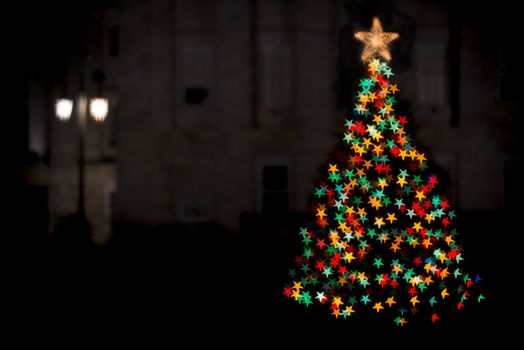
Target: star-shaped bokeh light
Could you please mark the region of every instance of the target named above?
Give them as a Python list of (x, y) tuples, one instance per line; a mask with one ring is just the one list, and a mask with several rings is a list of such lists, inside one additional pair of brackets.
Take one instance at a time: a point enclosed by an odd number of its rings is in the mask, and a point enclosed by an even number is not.
[(379, 58), (376, 56), (381, 56), (387, 61), (391, 61), (391, 55), (388, 48), (389, 44), (399, 38), (398, 33), (390, 32), (384, 32), (380, 20), (376, 17), (373, 18), (372, 26), (369, 32), (356, 32), (354, 37), (358, 40), (363, 42), (365, 44), (361, 57), (364, 62), (368, 61), (372, 58)]
[(469, 273), (461, 264), (463, 251), (458, 233), (454, 227), (455, 213), (445, 196), (445, 188), (440, 188), (440, 179), (430, 166), (428, 156), (419, 149), (409, 131), (407, 117), (396, 114), (399, 88), (388, 78), (394, 75), (387, 63), (376, 57), (377, 53), (386, 58), (390, 57), (386, 45), (397, 37), (391, 33), (384, 33), (376, 18), (370, 33), (356, 33), (367, 43), (374, 38), (380, 44), (366, 44), (367, 73), (360, 81), (353, 111), (347, 114), (344, 133), (344, 151), (326, 166), (323, 178), (314, 190), (315, 202), (311, 208), (316, 222), (301, 229), (298, 235), (302, 246), (295, 258), (295, 268), (289, 270), (289, 281), (283, 288), (284, 296), (308, 308), (324, 307), (328, 313), (339, 319), (351, 319), (361, 317), (386, 317), (400, 327), (410, 325), (412, 319), (425, 319), (428, 323), (437, 324), (474, 304), (484, 303), (486, 298), (479, 287), (480, 277)]

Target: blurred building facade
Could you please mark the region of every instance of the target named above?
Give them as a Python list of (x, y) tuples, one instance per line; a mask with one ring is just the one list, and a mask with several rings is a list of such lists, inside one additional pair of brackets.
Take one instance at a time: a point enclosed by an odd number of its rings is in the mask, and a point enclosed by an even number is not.
[[(136, 142), (119, 143), (118, 163), (119, 173), (117, 205), (117, 219), (126, 222), (200, 222), (212, 220), (232, 229), (238, 229), (240, 212), (305, 211), (312, 181), (336, 140), (333, 134), (337, 127), (333, 94), (338, 32), (343, 23), (343, 12), (338, 1), (177, 1), (156, 1), (146, 5), (127, 9), (122, 18), (122, 46), (127, 48), (125, 61), (120, 66), (120, 97), (130, 103), (122, 106), (122, 114), (126, 116), (119, 125), (119, 138), (130, 137)], [(145, 83), (147, 90), (137, 89)], [(148, 65), (149, 69), (136, 69)], [(136, 174), (129, 178), (126, 173)]]
[[(522, 166), (521, 155), (522, 147), (517, 127), (521, 125), (516, 98), (507, 92), (507, 76), (517, 62), (512, 62), (505, 41), (486, 40), (471, 21), (453, 13), (452, 5), (435, 1), (397, 1), (394, 5), (377, 2), (369, 8), (357, 1), (273, 0), (160, 0), (154, 1), (121, 1), (118, 6), (90, 12), (87, 23), (89, 44), (93, 49), (91, 68), (102, 69), (107, 77), (102, 91), (111, 101), (110, 117), (103, 123), (88, 122), (86, 203), (88, 217), (94, 228), (94, 238), (102, 243), (110, 237), (112, 223), (159, 224), (216, 222), (232, 230), (239, 230), (241, 213), (270, 214), (307, 212), (309, 195), (342, 131), (345, 106), (354, 95), (350, 87), (353, 81), (338, 81), (345, 71), (355, 71), (360, 68), (358, 46), (345, 47), (355, 28), (370, 28), (371, 15), (384, 13), (386, 29), (406, 34), (406, 44), (398, 50), (399, 63), (393, 79), (399, 85), (401, 98), (410, 104), (410, 119), (416, 126), (416, 140), (429, 150), (431, 159), (446, 169), (451, 180), (453, 200), (463, 210), (494, 210), (503, 206), (512, 195), (507, 189)], [(74, 123), (64, 123), (52, 118), (52, 100), (64, 92), (63, 83), (53, 85), (52, 94), (35, 79), (30, 86), (31, 148), (36, 149), (49, 147), (50, 160), (38, 180), (47, 184), (49, 213), (52, 222), (76, 210), (76, 129)], [(70, 86), (75, 86), (78, 72), (76, 63), (71, 62), (64, 74)], [(45, 128), (37, 125), (47, 120), (47, 137), (37, 137)], [(96, 91), (92, 81), (89, 90)]]

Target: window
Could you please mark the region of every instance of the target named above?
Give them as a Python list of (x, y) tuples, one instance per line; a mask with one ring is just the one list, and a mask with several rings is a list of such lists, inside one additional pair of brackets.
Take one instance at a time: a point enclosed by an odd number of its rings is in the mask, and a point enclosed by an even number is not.
[(520, 77), (523, 75), (517, 67), (517, 56), (513, 55), (508, 55), (504, 47), (499, 54), (498, 66), (499, 74), (499, 98), (501, 102), (517, 102), (520, 92), (519, 86), (521, 81)]
[(212, 217), (211, 202), (211, 198), (203, 194), (195, 194), (193, 195), (187, 195), (179, 204), (179, 211), (178, 218), (183, 222), (190, 222), (194, 223), (199, 222), (206, 222), (211, 221)]
[(445, 43), (438, 42), (420, 43), (417, 52), (418, 100), (420, 104), (430, 107), (442, 107), (446, 102), (446, 83), (447, 69), (446, 64), (447, 60)]
[(120, 49), (120, 29), (118, 24), (114, 24), (110, 26), (109, 35), (109, 53), (110, 57), (116, 57), (119, 55)]
[(278, 158), (280, 159), (263, 159), (259, 160), (258, 165), (258, 211), (267, 216), (277, 218), (285, 217), (289, 211), (290, 202), (289, 197), (289, 168), (287, 160)]
[(209, 100), (211, 87), (213, 79), (213, 58), (212, 49), (209, 47), (186, 47), (183, 52), (183, 64), (184, 68), (183, 72), (184, 86), (184, 100), (187, 105), (200, 105), (204, 104)]
[(117, 127), (118, 123), (119, 107), (119, 102), (118, 93), (112, 90), (108, 90), (103, 94), (108, 98), (109, 102), (109, 108), (108, 115), (104, 122), (97, 126), (101, 131), (102, 143), (101, 156), (107, 160), (114, 160), (117, 152), (117, 143), (118, 131)]
[(516, 156), (510, 156), (505, 159), (503, 163), (503, 204), (506, 209), (517, 209), (520, 207), (522, 199), (524, 195), (524, 191), (521, 185), (522, 177), (524, 170), (524, 159)]
[[(180, 184), (175, 193), (176, 213), (178, 221), (187, 223), (206, 222), (213, 220), (214, 216), (214, 203), (215, 183), (209, 180), (211, 174), (216, 173), (213, 158), (208, 155), (193, 151), (189, 157), (179, 157), (177, 169), (178, 169), (176, 184)], [(234, 202), (230, 205), (234, 206)]]
[(49, 143), (47, 129), (48, 128), (46, 114), (46, 103), (45, 88), (43, 84), (35, 79), (31, 79), (29, 83), (28, 100), (28, 114), (29, 112), (28, 129), (29, 142), (28, 146), (29, 150), (39, 157), (44, 157), (49, 150)]
[(458, 172), (457, 159), (457, 155), (453, 153), (435, 153), (433, 156), (433, 160), (438, 168), (437, 169), (439, 177), (439, 184), (440, 188), (447, 188), (449, 192), (448, 193), (452, 202), (457, 203), (458, 199), (457, 193), (458, 189), (458, 183), (457, 176)]
[(284, 46), (268, 46), (263, 49), (263, 107), (273, 113), (277, 114), (287, 107), (291, 105), (291, 52), (289, 48)]
[(263, 169), (263, 199), (262, 210), (264, 215), (275, 216), (279, 216), (287, 214), (289, 205), (288, 190), (288, 172), (286, 166), (265, 166)]

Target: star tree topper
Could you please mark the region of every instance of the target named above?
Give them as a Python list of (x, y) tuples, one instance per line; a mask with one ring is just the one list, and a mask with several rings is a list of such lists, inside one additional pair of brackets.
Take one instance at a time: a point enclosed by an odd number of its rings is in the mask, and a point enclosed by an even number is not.
[(399, 38), (398, 33), (390, 32), (384, 32), (380, 20), (376, 17), (373, 18), (372, 26), (369, 32), (355, 32), (355, 38), (364, 43), (364, 48), (361, 57), (364, 62), (366, 62), (377, 55), (382, 56), (385, 60), (390, 61), (391, 57), (388, 47), (389, 44)]

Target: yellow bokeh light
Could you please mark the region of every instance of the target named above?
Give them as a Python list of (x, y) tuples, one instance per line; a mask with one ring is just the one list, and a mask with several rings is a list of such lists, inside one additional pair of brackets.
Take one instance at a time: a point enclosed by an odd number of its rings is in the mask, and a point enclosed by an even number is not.
[(380, 56), (389, 62), (391, 59), (391, 55), (388, 48), (388, 45), (399, 37), (398, 33), (390, 32), (384, 32), (380, 20), (376, 17), (373, 18), (372, 26), (369, 32), (355, 32), (355, 38), (364, 43), (364, 47), (361, 58), (364, 62), (368, 62), (371, 59)]

